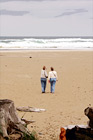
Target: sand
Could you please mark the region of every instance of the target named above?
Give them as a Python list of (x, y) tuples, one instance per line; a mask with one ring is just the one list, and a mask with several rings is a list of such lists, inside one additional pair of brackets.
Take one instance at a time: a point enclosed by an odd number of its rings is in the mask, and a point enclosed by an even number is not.
[[(89, 106), (93, 106), (93, 51), (33, 51), (29, 50), (31, 51), (1, 51), (0, 54), (0, 99), (10, 99), (14, 101), (16, 107), (21, 106), (29, 106), (38, 108), (42, 108), (46, 109), (46, 112), (37, 113), (35, 112), (29, 112), (24, 115), (24, 119), (25, 118), (29, 120), (35, 120), (35, 123), (28, 125), (29, 130), (31, 131), (35, 130), (38, 134), (39, 140), (57, 140), (59, 139), (60, 127), (73, 124), (77, 125), (78, 124), (82, 124), (87, 125), (88, 118), (84, 115), (84, 109)], [(51, 94), (50, 91), (50, 86), (48, 82), (47, 83), (46, 93), (44, 94), (41, 93), (41, 91), (40, 74), (43, 66), (44, 64), (47, 68), (47, 72), (51, 71), (49, 70), (52, 65), (57, 72), (58, 74), (58, 82), (56, 83), (55, 94)], [(23, 116), (24, 112), (18, 112), (19, 117)]]

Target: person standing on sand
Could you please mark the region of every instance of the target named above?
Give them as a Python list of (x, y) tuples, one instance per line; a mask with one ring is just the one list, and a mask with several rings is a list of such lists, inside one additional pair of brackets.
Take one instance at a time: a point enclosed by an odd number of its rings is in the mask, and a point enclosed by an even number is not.
[(48, 76), (46, 71), (46, 67), (44, 65), (43, 68), (41, 71), (41, 83), (42, 93), (45, 93), (46, 85)]
[(51, 93), (54, 93), (55, 91), (55, 86), (57, 80), (58, 82), (57, 74), (56, 70), (55, 72), (54, 69), (55, 68), (51, 67), (51, 72), (50, 70), (48, 80), (50, 83), (50, 89)]

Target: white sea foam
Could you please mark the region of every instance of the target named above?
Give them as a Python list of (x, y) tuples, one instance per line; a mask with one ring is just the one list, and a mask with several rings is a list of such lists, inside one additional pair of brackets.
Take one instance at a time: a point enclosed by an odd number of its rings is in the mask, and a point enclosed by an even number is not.
[(80, 49), (93, 49), (93, 39), (88, 37), (89, 38), (77, 38), (79, 37), (75, 38), (70, 38), (72, 37), (65, 38), (67, 37), (63, 38), (64, 37), (60, 38), (62, 37), (58, 38), (59, 37), (55, 38), (57, 37), (51, 38), (42, 38), (44, 37), (38, 38), (39, 37), (35, 38), (19, 37), (15, 37), (11, 38), (7, 37), (1, 37), (0, 40), (0, 49), (77, 49), (75, 50)]

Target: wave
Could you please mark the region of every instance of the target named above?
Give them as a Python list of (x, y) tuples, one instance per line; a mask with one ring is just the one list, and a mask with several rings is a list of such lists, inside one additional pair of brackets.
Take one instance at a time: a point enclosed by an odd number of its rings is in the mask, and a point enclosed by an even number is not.
[(93, 49), (93, 39), (91, 38), (29, 38), (25, 37), (21, 38), (20, 37), (18, 38), (0, 38), (0, 49), (90, 49), (88, 48)]

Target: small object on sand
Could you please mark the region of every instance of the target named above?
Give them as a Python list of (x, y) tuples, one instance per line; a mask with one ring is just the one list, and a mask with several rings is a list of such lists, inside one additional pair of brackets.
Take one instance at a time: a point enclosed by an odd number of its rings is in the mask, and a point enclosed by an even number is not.
[(62, 126), (60, 136), (60, 140), (66, 140), (66, 131)]
[(33, 58), (31, 56), (28, 58)]
[(37, 134), (42, 135), (44, 134), (40, 132)]

